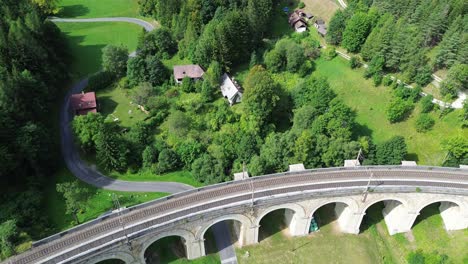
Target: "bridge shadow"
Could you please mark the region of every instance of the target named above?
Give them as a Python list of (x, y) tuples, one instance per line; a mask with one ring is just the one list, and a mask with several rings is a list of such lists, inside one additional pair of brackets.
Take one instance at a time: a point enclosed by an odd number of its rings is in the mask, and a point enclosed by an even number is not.
[(180, 259), (186, 258), (186, 252), (184, 244), (182, 238), (175, 236), (169, 236), (171, 237), (166, 237), (159, 240), (153, 243), (145, 252), (145, 256), (146, 264), (165, 264), (172, 263)]
[(383, 201), (374, 204), (367, 209), (366, 213), (363, 218), (360, 228), (361, 233), (365, 232), (373, 227), (374, 227), (379, 223), (383, 221), (384, 221), (384, 217), (382, 211), (384, 209), (384, 205)]
[(440, 213), (439, 207), (441, 203), (434, 203), (428, 206), (427, 206), (421, 210), (419, 215), (417, 217), (412, 227), (416, 226), (420, 223), (425, 221), (427, 219), (435, 215), (439, 215)]
[(63, 6), (60, 11), (58, 15), (59, 17), (66, 18), (73, 18), (86, 15), (87, 14), (91, 11), (90, 10), (88, 7), (78, 4), (80, 5), (73, 5)]
[(337, 219), (334, 209), (336, 205), (335, 203), (331, 203), (323, 206), (316, 210), (316, 211), (313, 216), (319, 228), (319, 230), (323, 228), (327, 229), (332, 227), (332, 225)]
[(110, 259), (102, 261), (101, 261), (95, 264), (124, 264), (126, 263), (122, 260), (116, 259)]
[(260, 224), (258, 242), (267, 239), (274, 239), (282, 234), (280, 233), (287, 228), (284, 218), (285, 217), (286, 209), (279, 209), (281, 210), (276, 210), (268, 214), (261, 219)]

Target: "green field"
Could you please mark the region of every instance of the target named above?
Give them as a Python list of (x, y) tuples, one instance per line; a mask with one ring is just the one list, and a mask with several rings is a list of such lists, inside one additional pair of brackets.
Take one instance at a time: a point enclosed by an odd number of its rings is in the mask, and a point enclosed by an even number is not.
[(60, 6), (61, 10), (58, 16), (66, 18), (86, 18), (109, 17), (138, 17), (138, 0), (60, 0)]
[(147, 115), (137, 107), (137, 104), (133, 103), (130, 95), (131, 91), (127, 89), (118, 88), (116, 83), (112, 85), (112, 86), (106, 89), (100, 90), (97, 91), (97, 99), (99, 102), (100, 109), (100, 113), (105, 116), (107, 121), (112, 121), (117, 119), (120, 124), (125, 127), (130, 127), (136, 123), (145, 119), (149, 115)]
[[(356, 135), (362, 136), (367, 135), (372, 137), (375, 143), (379, 144), (397, 135), (404, 136), (408, 147), (408, 154), (407, 159), (416, 161), (420, 165), (426, 165), (441, 166), (447, 152), (442, 150), (441, 143), (445, 139), (460, 135), (468, 137), (468, 129), (461, 129), (459, 118), (460, 110), (456, 110), (439, 119), (438, 110), (430, 114), (436, 121), (434, 127), (426, 133), (420, 133), (416, 131), (414, 124), (420, 111), (418, 103), (410, 116), (402, 122), (392, 124), (387, 120), (385, 112), (388, 103), (392, 97), (392, 88), (381, 86), (375, 87), (371, 80), (367, 80), (363, 77), (364, 69), (351, 70), (347, 61), (340, 57), (327, 61), (321, 58), (315, 61), (316, 70), (311, 75), (326, 77), (335, 93), (350, 107), (355, 111), (358, 125), (355, 129)], [(292, 90), (301, 79), (298, 75), (286, 71), (280, 73), (272, 74), (274, 80), (288, 90)], [(248, 68), (244, 68), (234, 74), (237, 80), (242, 81), (248, 72)]]
[(109, 23), (105, 22), (103, 23), (57, 23), (60, 29), (65, 35), (70, 47), (73, 58), (73, 63), (71, 71), (74, 75), (75, 79), (81, 78), (90, 74), (97, 72), (101, 67), (101, 63), (102, 49), (109, 44), (126, 46), (131, 51), (135, 51), (137, 44), (137, 38), (139, 34), (143, 29), (137, 25), (121, 22), (117, 22)]
[(340, 232), (336, 222), (333, 223), (332, 210), (323, 208), (319, 210), (318, 215), (320, 230), (305, 237), (293, 238), (289, 237), (287, 231), (280, 229), (282, 216), (281, 211), (274, 212), (266, 217), (261, 224), (260, 237), (268, 236), (258, 244), (237, 249), (238, 263), (258, 264), (263, 263), (357, 263), (363, 264), (392, 263), (406, 263), (405, 258), (410, 251), (420, 249), (424, 252), (432, 252), (436, 250), (441, 254), (447, 254), (452, 263), (466, 263), (468, 255), (464, 249), (468, 243), (468, 230), (447, 232), (443, 228), (443, 224), (436, 205), (430, 206), (424, 209), (418, 219), (425, 219), (415, 225), (411, 233), (390, 236), (381, 213), (382, 204), (377, 204), (368, 210), (361, 228), (362, 233), (358, 235), (344, 234)]
[(414, 127), (414, 123), (419, 112), (418, 106), (413, 112), (408, 119), (403, 122), (392, 124), (386, 119), (385, 110), (388, 103), (391, 97), (392, 92), (391, 88), (381, 86), (379, 87), (374, 87), (371, 80), (367, 80), (363, 78), (363, 69), (351, 70), (348, 65), (347, 61), (341, 58), (336, 58), (331, 61), (326, 61), (321, 59), (317, 61), (317, 68), (313, 75), (327, 77), (332, 88), (344, 102), (356, 112), (357, 116), (357, 121), (360, 126), (355, 130), (360, 135), (370, 135), (376, 143), (381, 143), (396, 135), (401, 135), (405, 137), (408, 148), (408, 159), (417, 161), (421, 165), (441, 165), (446, 154), (442, 149), (440, 144), (445, 139), (458, 135), (462, 135), (468, 138), (468, 129), (460, 129), (459, 114), (459, 110), (453, 112), (442, 118), (439, 118), (436, 112), (430, 114), (436, 119), (435, 126), (429, 132), (423, 133), (418, 133)]
[[(92, 220), (106, 212), (113, 209), (114, 206), (112, 198), (113, 194), (117, 195), (121, 206), (129, 206), (156, 199), (168, 195), (164, 193), (142, 193), (120, 192), (106, 190), (96, 188), (84, 183), (80, 183), (92, 193), (88, 199), (86, 209), (78, 215), (80, 222)], [(62, 168), (53, 178), (46, 191), (46, 212), (55, 230), (51, 230), (52, 233), (70, 228), (74, 225), (72, 215), (65, 215), (65, 204), (62, 194), (58, 193), (55, 188), (57, 183), (68, 182), (72, 181), (76, 179), (68, 170)]]

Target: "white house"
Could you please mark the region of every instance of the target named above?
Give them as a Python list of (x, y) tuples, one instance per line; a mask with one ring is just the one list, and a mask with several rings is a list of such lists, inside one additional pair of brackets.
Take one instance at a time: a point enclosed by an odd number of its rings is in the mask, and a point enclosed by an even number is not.
[(224, 97), (229, 100), (230, 105), (241, 102), (242, 98), (242, 94), (240, 86), (229, 77), (227, 73), (225, 73), (222, 77), (222, 83), (220, 87), (223, 97)]

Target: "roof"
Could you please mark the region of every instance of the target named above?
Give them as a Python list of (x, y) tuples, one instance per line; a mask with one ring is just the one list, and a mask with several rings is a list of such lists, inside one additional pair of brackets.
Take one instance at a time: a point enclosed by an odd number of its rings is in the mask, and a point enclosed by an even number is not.
[(317, 30), (320, 34), (325, 35), (327, 34), (327, 30), (326, 27), (319, 25), (317, 28)]
[(294, 27), (296, 23), (301, 22), (305, 24), (303, 25), (306, 25), (305, 21), (303, 19), (297, 12), (294, 12), (290, 14), (288, 21), (290, 25)]
[(321, 19), (317, 19), (315, 22), (315, 24), (320, 25), (325, 25), (325, 21)]
[(301, 9), (297, 9), (299, 10), (294, 11), (298, 14), (303, 17), (307, 17), (305, 18), (309, 19), (313, 18), (313, 15), (312, 14), (305, 11)]
[(221, 90), (223, 97), (225, 97), (230, 100), (231, 99), (239, 92), (240, 92), (240, 87), (234, 83), (228, 75), (226, 72), (222, 77)]
[[(80, 112), (81, 110), (85, 110), (94, 109), (97, 107), (96, 98), (95, 92), (89, 92), (87, 93), (73, 94), (70, 99), (70, 104), (73, 109), (74, 110)], [(84, 112), (88, 112), (90, 111), (86, 111)]]
[(174, 75), (175, 79), (182, 79), (186, 77), (193, 78), (200, 78), (204, 75), (204, 70), (198, 65), (178, 65), (173, 67)]

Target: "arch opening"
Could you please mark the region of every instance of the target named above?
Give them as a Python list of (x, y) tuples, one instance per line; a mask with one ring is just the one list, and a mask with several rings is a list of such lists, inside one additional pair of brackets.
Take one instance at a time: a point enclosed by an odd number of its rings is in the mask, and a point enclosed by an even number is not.
[(429, 224), (433, 226), (438, 227), (438, 223), (442, 223), (441, 227), (447, 230), (456, 230), (463, 229), (467, 228), (467, 224), (461, 212), (461, 208), (457, 203), (450, 201), (440, 201), (427, 204), (420, 208), (417, 215), (412, 223), (411, 228), (418, 228), (418, 226), (424, 226)]
[(242, 236), (242, 222), (238, 220), (231, 219), (227, 219), (215, 223), (210, 226), (202, 233), (202, 237), (204, 241), (205, 254), (214, 254), (219, 252), (228, 247), (236, 245), (242, 244), (241, 240)]
[(377, 201), (367, 206), (363, 214), (362, 218), (359, 224), (359, 232), (362, 233), (376, 226), (385, 222), (389, 233), (391, 235), (402, 232), (410, 231), (405, 223), (407, 222), (408, 214), (404, 204), (401, 201), (393, 199), (387, 199), (385, 200)]
[(164, 237), (155, 241), (149, 246), (145, 249), (144, 254), (144, 259), (146, 264), (156, 264), (171, 263), (178, 259), (187, 259), (187, 253), (186, 242), (183, 237), (174, 235), (175, 236), (170, 236)]
[(267, 213), (261, 218), (259, 222), (258, 237), (258, 243), (265, 239), (283, 234), (289, 236), (293, 236), (294, 232), (293, 228), (295, 223), (296, 212), (294, 210), (287, 208), (283, 208), (281, 209), (277, 209)]
[(108, 259), (95, 263), (98, 264), (125, 264), (125, 261), (124, 261), (120, 259)]
[(321, 206), (314, 211), (311, 216), (308, 230), (308, 234), (316, 232), (322, 228), (332, 231), (342, 231), (345, 225), (348, 220), (350, 214), (350, 210), (349, 206), (345, 203), (341, 202), (333, 202)]

